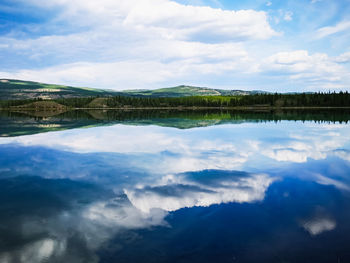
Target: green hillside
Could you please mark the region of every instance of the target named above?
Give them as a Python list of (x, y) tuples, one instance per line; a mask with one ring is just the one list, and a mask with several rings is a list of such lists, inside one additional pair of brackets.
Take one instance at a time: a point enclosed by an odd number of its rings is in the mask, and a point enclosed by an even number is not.
[(51, 99), (79, 97), (100, 96), (114, 96), (120, 94), (117, 92), (109, 91), (97, 89), (87, 88), (80, 88), (68, 86), (50, 84), (46, 84), (37, 82), (17, 80), (1, 79), (0, 82), (0, 100), (10, 100), (35, 99), (33, 98)]
[(221, 93), (216, 90), (207, 88), (196, 87), (190, 86), (185, 86), (184, 85), (180, 86), (167, 88), (164, 88), (152, 90), (124, 90), (123, 92), (131, 95), (142, 96), (163, 97), (171, 97), (192, 96), (204, 95), (210, 96), (221, 95)]
[(5, 79), (0, 79), (0, 100), (18, 100), (39, 98), (46, 99), (72, 98), (83, 97), (105, 97), (122, 95), (126, 96), (149, 97), (173, 97), (196, 96), (246, 95), (264, 92), (260, 91), (225, 90), (205, 88), (206, 87), (197, 87), (181, 85), (181, 86), (151, 90), (125, 90), (121, 92), (109, 90), (105, 90), (89, 88), (81, 88), (69, 86), (49, 84), (28, 81)]
[(236, 90), (232, 90), (212, 89), (204, 87), (198, 87), (182, 85), (175, 87), (165, 88), (150, 90), (124, 90), (123, 93), (136, 96), (140, 96), (163, 97), (172, 97), (195, 96), (211, 96), (240, 95), (247, 95), (259, 93), (267, 93), (262, 91), (250, 91)]

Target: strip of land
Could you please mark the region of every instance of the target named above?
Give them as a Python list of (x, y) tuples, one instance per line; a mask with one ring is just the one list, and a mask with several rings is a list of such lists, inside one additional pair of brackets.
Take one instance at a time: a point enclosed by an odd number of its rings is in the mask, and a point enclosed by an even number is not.
[(350, 95), (348, 92), (308, 93), (291, 93), (287, 94), (273, 93), (269, 93), (261, 91), (253, 91), (247, 92), (236, 90), (229, 90), (225, 91), (221, 90), (187, 86), (180, 86), (172, 88), (167, 88), (155, 90), (132, 90), (119, 92), (85, 88), (79, 88), (64, 86), (14, 80), (0, 80), (0, 109), (12, 110), (55, 111), (61, 112), (74, 109), (108, 109), (125, 110), (138, 109), (142, 110), (151, 109), (230, 109), (243, 110), (296, 109), (340, 108), (346, 108), (350, 107)]
[(135, 109), (208, 109), (234, 109), (241, 110), (248, 109), (250, 110), (257, 109), (261, 110), (266, 109), (305, 109), (330, 108), (350, 108), (350, 94), (346, 92), (344, 93), (337, 93), (283, 94), (263, 94), (232, 96), (197, 96), (173, 98), (149, 98), (139, 97), (119, 96), (102, 98), (98, 97), (70, 98), (64, 98), (49, 100), (38, 99), (20, 100), (0, 100), (0, 108), (8, 110), (20, 110), (57, 111), (64, 111), (74, 109)]

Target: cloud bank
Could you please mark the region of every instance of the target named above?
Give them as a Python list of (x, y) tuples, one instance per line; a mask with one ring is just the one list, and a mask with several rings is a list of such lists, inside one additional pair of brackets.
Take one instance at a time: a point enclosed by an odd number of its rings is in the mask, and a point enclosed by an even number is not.
[[(10, 78), (34, 80), (43, 82), (116, 89), (141, 88), (153, 88), (184, 84), (226, 88), (263, 89), (284, 91), (296, 88), (302, 90), (347, 89), (349, 82), (349, 68), (343, 63), (347, 60), (347, 49), (334, 55), (301, 48), (296, 49), (295, 45), (274, 45), (275, 41), (284, 42), (287, 37), (281, 28), (274, 28), (273, 13), (257, 9), (240, 9), (216, 8), (204, 5), (199, 6), (182, 4), (168, 0), (128, 0), (78, 1), (55, 0), (47, 2), (36, 0), (18, 1), (19, 9), (33, 8), (43, 13), (48, 13), (43, 22), (36, 24), (30, 23), (15, 27), (8, 34), (0, 34), (0, 58), (7, 63), (0, 64), (0, 78)], [(316, 31), (318, 41), (348, 31), (348, 20), (343, 20), (334, 26), (318, 27)], [(284, 14), (282, 19), (287, 23), (294, 23), (295, 17), (293, 10), (281, 10), (275, 12)], [(286, 65), (277, 61), (287, 58), (294, 61)]]

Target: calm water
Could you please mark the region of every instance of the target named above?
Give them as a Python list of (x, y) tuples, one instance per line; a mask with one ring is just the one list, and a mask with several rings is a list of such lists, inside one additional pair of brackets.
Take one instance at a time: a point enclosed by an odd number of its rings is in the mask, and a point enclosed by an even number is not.
[(21, 113), (1, 113), (0, 122), (0, 262), (178, 262), (350, 262), (350, 126), (348, 113), (328, 114), (317, 111), (310, 113), (233, 113), (227, 112), (167, 113), (119, 113), (113, 112), (73, 113), (56, 116), (45, 116)]

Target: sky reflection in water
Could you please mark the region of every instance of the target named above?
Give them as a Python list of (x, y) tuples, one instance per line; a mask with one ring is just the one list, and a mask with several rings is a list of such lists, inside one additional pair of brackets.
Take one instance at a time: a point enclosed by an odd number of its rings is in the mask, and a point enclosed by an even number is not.
[(0, 172), (1, 176), (0, 193), (0, 262), (215, 262), (317, 262), (345, 262), (350, 259), (350, 194), (349, 172), (350, 168), (350, 126), (346, 124), (322, 124), (283, 121), (279, 123), (249, 123), (198, 128), (183, 130), (153, 126), (129, 126), (119, 125), (86, 129), (79, 129), (0, 139)]

